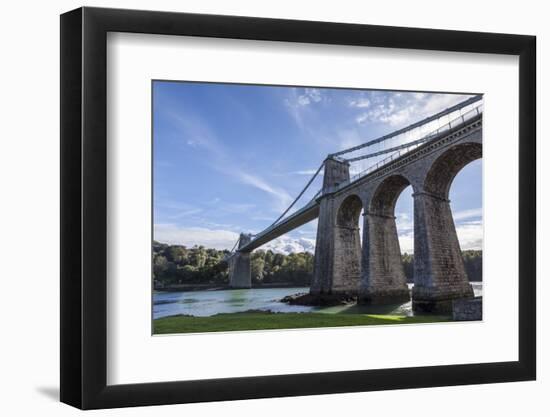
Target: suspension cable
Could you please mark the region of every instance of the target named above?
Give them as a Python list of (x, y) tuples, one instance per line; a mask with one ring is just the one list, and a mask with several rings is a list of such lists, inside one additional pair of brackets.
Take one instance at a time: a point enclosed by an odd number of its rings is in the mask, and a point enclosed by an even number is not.
[(230, 253), (233, 253), (237, 247), (240, 241), (240, 234), (239, 237), (235, 243), (233, 247), (230, 251)]
[(482, 95), (477, 95), (446, 109), (436, 114), (414, 123), (408, 126), (378, 138), (350, 148), (328, 155), (332, 157), (356, 151), (399, 135), (407, 132), (430, 122), (438, 119), (443, 116), (447, 115), (468, 105), (476, 102), (482, 99)]
[(409, 142), (390, 148), (385, 149), (380, 151), (360, 156), (354, 158), (346, 159), (349, 163), (354, 162), (378, 156), (395, 151), (425, 142), (429, 139), (431, 135), (429, 135), (417, 140)]
[(288, 212), (302, 196), (320, 172), (324, 165), (324, 161), (319, 167), (315, 173), (311, 178), (306, 185), (299, 194), (285, 211), (266, 229), (268, 229), (272, 227), (280, 221)]

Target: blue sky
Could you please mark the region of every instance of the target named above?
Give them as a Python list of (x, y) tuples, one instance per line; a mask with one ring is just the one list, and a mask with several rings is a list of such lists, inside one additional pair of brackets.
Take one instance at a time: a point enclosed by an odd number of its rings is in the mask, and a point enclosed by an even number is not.
[[(466, 99), (466, 95), (416, 93), (367, 90), (262, 86), (155, 81), (153, 85), (154, 199), (154, 238), (162, 242), (230, 249), (240, 232), (259, 232), (276, 219), (305, 185), (327, 154), (356, 145), (403, 127)], [(481, 248), (481, 161), (476, 161), (463, 169), (453, 183), (450, 197), (462, 249)], [(316, 232), (316, 220), (265, 246), (282, 251), (312, 250)], [(412, 192), (407, 188), (399, 198), (396, 209), (398, 230), (403, 251), (412, 252)], [(322, 185), (319, 177), (297, 206), (305, 204)], [(377, 161), (367, 160), (352, 166), (353, 172), (358, 172)]]

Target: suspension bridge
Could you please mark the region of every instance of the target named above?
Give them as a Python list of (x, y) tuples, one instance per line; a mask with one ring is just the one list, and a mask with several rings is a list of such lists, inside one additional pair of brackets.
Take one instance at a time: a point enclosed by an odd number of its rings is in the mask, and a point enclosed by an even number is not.
[[(416, 310), (433, 311), (448, 311), (452, 299), (473, 297), (473, 292), (465, 273), (448, 198), (449, 188), (456, 174), (468, 163), (482, 157), (481, 144), (483, 105), (482, 96), (476, 95), (458, 104), (394, 132), (328, 155), (286, 210), (266, 228), (257, 234), (241, 234), (227, 258), (229, 264), (230, 286), (236, 288), (247, 288), (251, 287), (250, 266), (250, 253), (255, 249), (317, 218), (318, 222), (313, 279), (309, 293), (320, 300), (354, 296), (365, 303), (391, 303), (411, 298), (402, 265), (394, 213), (395, 203), (400, 193), (409, 185), (414, 189), (414, 269), (413, 306)], [(359, 235), (359, 218), (363, 211), (363, 247)], [(319, 190), (312, 189), (322, 174), (322, 186)]]

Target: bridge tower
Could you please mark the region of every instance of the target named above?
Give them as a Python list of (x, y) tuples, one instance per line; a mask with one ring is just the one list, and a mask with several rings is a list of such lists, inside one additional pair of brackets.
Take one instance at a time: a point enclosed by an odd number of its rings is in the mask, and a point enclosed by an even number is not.
[(349, 167), (349, 162), (341, 159), (329, 156), (324, 162), (323, 197), (320, 203), (315, 253), (313, 278), (310, 290), (311, 295), (355, 296), (357, 291), (360, 279), (361, 253), (358, 219), (362, 206), (360, 201), (351, 199), (344, 213), (337, 213), (338, 209), (334, 203), (334, 199), (329, 196), (338, 186), (350, 180)]
[(240, 236), (237, 250), (229, 260), (229, 284), (231, 288), (251, 288), (251, 275), (250, 252), (242, 252), (238, 250), (250, 242), (252, 237), (250, 234), (241, 233)]

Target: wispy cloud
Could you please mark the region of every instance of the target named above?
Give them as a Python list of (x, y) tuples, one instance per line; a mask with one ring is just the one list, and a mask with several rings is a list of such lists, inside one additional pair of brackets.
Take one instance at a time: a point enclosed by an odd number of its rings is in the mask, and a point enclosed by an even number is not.
[[(483, 225), (481, 221), (469, 221), (455, 226), (461, 249), (462, 250), (481, 250), (483, 245)], [(412, 224), (405, 223), (405, 227), (400, 230), (398, 225), (398, 234), (401, 252), (414, 253), (414, 232)]]
[[(267, 193), (275, 199), (277, 210), (282, 210), (292, 201), (292, 197), (283, 189), (268, 183), (264, 178), (250, 173), (234, 162), (234, 160), (228, 157), (230, 153), (218, 138), (216, 134), (200, 119), (191, 115), (182, 116), (173, 112), (171, 115), (180, 129), (180, 132), (186, 145), (205, 151), (209, 154), (205, 162), (209, 164), (212, 168), (226, 175), (230, 176), (244, 184), (250, 186)], [(310, 93), (310, 97), (317, 97), (315, 93)]]
[[(363, 125), (367, 123), (380, 123), (387, 124), (392, 127), (402, 127), (442, 110), (466, 99), (469, 96), (448, 94), (412, 93), (389, 93), (384, 95), (375, 94), (371, 100), (368, 100), (368, 105), (364, 106), (367, 110), (356, 115), (355, 120), (359, 125)], [(362, 108), (358, 104), (351, 107)]]
[(413, 232), (414, 225), (412, 220), (410, 217), (407, 213), (396, 213), (396, 227), (399, 233), (409, 233)]
[(297, 95), (297, 103), (302, 106), (306, 106), (312, 103), (316, 103), (321, 102), (323, 98), (322, 94), (320, 90), (315, 88), (305, 88), (303, 94)]
[(264, 180), (258, 176), (254, 175), (240, 171), (237, 174), (243, 183), (249, 185), (267, 193), (275, 197), (281, 204), (284, 209), (289, 205), (293, 198), (284, 190), (278, 187), (273, 186), (269, 184)]
[(400, 249), (402, 253), (406, 253), (410, 254), (414, 253), (414, 242), (413, 235), (411, 234), (400, 234), (398, 237), (399, 241)]
[[(310, 176), (314, 175), (317, 171), (317, 169), (304, 169), (306, 170), (301, 170), (290, 172), (290, 174), (297, 175), (305, 175)], [(324, 175), (324, 170), (319, 171), (319, 175)]]
[(400, 212), (402, 213), (396, 213), (396, 225), (400, 247), (402, 253), (413, 253), (414, 249), (414, 225), (412, 219), (408, 213)]
[(290, 88), (287, 94), (283, 101), (284, 105), (291, 117), (295, 122), (299, 129), (305, 132), (311, 132), (312, 130), (310, 123), (306, 123), (306, 119), (309, 117), (315, 116), (315, 112), (310, 107), (315, 104), (329, 101), (325, 94), (320, 89), (312, 88)]
[(179, 219), (201, 213), (203, 210), (199, 208), (195, 208), (197, 209), (191, 209), (182, 211), (172, 215), (167, 216), (168, 218), (173, 219)]
[(198, 227), (191, 227), (187, 228), (172, 224), (154, 224), (154, 239), (160, 242), (170, 244), (178, 244), (188, 246), (201, 245), (210, 248), (214, 248), (220, 250), (227, 249), (231, 249), (238, 238), (239, 234), (235, 232), (227, 230), (220, 230)]
[(255, 208), (256, 208), (256, 204), (248, 203), (227, 203), (223, 202), (217, 205), (217, 210), (221, 210), (230, 213), (240, 213), (238, 214), (246, 213)]
[(460, 244), (462, 250), (481, 250), (483, 245), (483, 226), (481, 221), (477, 221), (475, 222), (470, 222), (459, 225), (456, 228), (457, 233)]
[(357, 108), (361, 108), (361, 109), (370, 107), (371, 103), (370, 99), (364, 98), (360, 98), (356, 99), (352, 99), (348, 101), (349, 108), (350, 107)]
[(455, 222), (458, 222), (466, 219), (477, 218), (478, 218), (482, 216), (482, 208), (474, 208), (476, 209), (471, 209), (460, 211), (453, 213), (453, 218)]
[(155, 217), (161, 216), (161, 218), (174, 220), (192, 216), (202, 213), (203, 209), (195, 205), (184, 202), (176, 201), (168, 199), (164, 199), (156, 197), (154, 202), (155, 212)]

